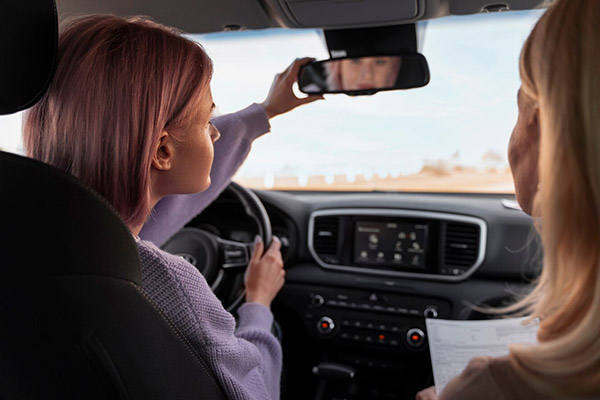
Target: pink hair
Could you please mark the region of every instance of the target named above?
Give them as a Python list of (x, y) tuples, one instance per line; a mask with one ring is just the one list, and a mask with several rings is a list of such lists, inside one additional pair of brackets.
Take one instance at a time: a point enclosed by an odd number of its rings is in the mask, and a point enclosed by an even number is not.
[(28, 155), (67, 171), (104, 196), (128, 224), (141, 224), (149, 213), (149, 181), (152, 153), (161, 132), (166, 131), (178, 138), (178, 132), (185, 124), (209, 85), (213, 68), (211, 60), (200, 45), (183, 37), (176, 31), (144, 18), (136, 17), (127, 19), (106, 15), (92, 15), (73, 19), (61, 25), (57, 70), (47, 94), (25, 115), (23, 131), (25, 148)]

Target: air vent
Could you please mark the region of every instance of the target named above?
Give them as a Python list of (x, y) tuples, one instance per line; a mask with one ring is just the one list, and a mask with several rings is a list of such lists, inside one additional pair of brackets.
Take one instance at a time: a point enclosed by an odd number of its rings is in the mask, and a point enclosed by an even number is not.
[(479, 247), (479, 241), (480, 229), (477, 225), (461, 223), (452, 223), (448, 222), (446, 226), (445, 248), (444, 255), (444, 264), (448, 267), (470, 267), (475, 264), (478, 255)]
[(338, 234), (340, 221), (339, 217), (316, 217), (315, 219), (313, 236), (314, 250), (319, 256), (324, 255), (337, 256), (338, 250)]

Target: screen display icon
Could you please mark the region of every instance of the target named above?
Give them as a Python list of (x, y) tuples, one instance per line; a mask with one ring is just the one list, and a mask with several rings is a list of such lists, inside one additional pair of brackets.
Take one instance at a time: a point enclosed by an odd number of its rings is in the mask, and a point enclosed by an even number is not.
[(415, 268), (425, 268), (425, 262), (426, 248), (429, 228), (427, 224), (419, 223), (387, 222), (365, 221), (357, 221), (355, 228), (355, 235), (354, 261), (359, 264), (376, 265), (386, 265), (394, 267)]

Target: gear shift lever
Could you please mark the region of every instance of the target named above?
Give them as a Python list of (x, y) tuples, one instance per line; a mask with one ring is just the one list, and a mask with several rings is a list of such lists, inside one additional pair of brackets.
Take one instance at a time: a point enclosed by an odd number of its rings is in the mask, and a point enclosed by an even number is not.
[(313, 373), (320, 378), (317, 390), (316, 400), (348, 400), (355, 390), (355, 383), (354, 378), (356, 373), (355, 369), (346, 365), (332, 362), (323, 362), (313, 368)]

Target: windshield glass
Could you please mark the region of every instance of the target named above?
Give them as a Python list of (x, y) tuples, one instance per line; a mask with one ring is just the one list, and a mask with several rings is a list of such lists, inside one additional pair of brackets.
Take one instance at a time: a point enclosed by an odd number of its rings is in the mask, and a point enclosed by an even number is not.
[[(305, 190), (354, 190), (484, 192), (513, 193), (514, 189), (506, 155), (507, 144), (517, 116), (516, 94), (519, 86), (518, 61), (521, 47), (542, 11), (530, 11), (446, 18), (426, 22), (418, 27), (421, 34), (420, 51), (428, 59), (432, 81), (424, 88), (378, 93), (373, 96), (351, 97), (344, 95), (326, 95), (326, 100), (307, 105), (271, 120), (272, 132), (255, 141), (252, 152), (234, 179), (240, 183), (255, 188)], [(262, 32), (224, 33), (194, 36), (207, 50), (214, 61), (213, 95), (221, 113), (229, 113), (264, 99), (275, 73), (282, 71), (296, 57), (310, 56), (319, 59), (329, 58), (322, 34), (318, 31), (269, 30)]]
[[(255, 141), (250, 155), (234, 178), (239, 183), (254, 188), (293, 190), (310, 190), (483, 192), (514, 193), (506, 154), (507, 144), (517, 115), (516, 96), (519, 85), (518, 58), (523, 43), (542, 11), (524, 11), (430, 20), (419, 25), (420, 51), (428, 60), (431, 76), (429, 85), (417, 89), (377, 93), (373, 96), (351, 97), (344, 95), (325, 95), (326, 99), (304, 106), (271, 120), (272, 132)], [(329, 58), (321, 31), (272, 29), (263, 31), (229, 32), (190, 36), (204, 46), (216, 65), (211, 88), (218, 113), (222, 114), (236, 111), (265, 98), (275, 74), (282, 71), (297, 57)], [(20, 115), (0, 117), (0, 148), (22, 154), (20, 138)]]

